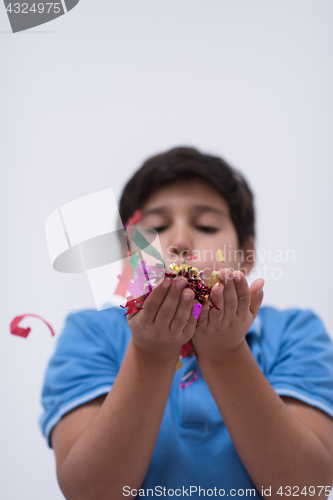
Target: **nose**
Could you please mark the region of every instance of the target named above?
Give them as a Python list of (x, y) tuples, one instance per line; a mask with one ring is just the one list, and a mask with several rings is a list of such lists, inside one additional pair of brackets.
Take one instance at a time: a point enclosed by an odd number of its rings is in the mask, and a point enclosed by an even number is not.
[(185, 224), (180, 222), (180, 223), (174, 225), (171, 230), (169, 234), (168, 242), (169, 246), (169, 258), (178, 265), (179, 265), (183, 262), (185, 258), (189, 257), (192, 253), (193, 249), (193, 238), (190, 229)]

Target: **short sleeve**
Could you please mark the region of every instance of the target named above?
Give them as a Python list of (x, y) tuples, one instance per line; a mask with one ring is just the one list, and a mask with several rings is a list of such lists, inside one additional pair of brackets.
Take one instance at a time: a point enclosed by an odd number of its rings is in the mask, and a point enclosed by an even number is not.
[(310, 310), (300, 310), (294, 309), (284, 329), (281, 339), (280, 348), (276, 358), (267, 375), (267, 379), (278, 394), (293, 397), (301, 400), (324, 411), (333, 417), (333, 343), (320, 318)]
[(55, 350), (46, 369), (41, 397), (41, 401), (44, 411), (39, 420), (39, 426), (51, 449), (50, 436), (52, 429), (65, 413), (78, 406), (110, 391), (120, 367), (119, 350), (119, 342), (120, 334), (117, 330), (117, 318), (114, 314), (114, 322), (109, 321), (113, 331), (111, 336), (105, 323), (106, 317), (104, 311), (85, 310), (67, 316), (63, 330), (58, 339)]

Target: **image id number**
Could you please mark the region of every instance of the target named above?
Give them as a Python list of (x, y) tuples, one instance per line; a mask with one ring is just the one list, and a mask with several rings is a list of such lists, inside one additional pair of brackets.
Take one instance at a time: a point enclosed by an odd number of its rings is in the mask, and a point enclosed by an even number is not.
[(283, 496), (308, 496), (306, 495), (313, 496), (320, 496), (324, 489), (325, 491), (325, 495), (328, 497), (330, 494), (332, 486), (312, 486), (301, 488), (297, 486), (284, 486), (284, 489), (282, 486), (278, 489), (277, 494)]
[(61, 12), (61, 3), (36, 3), (32, 4), (30, 9), (28, 3), (20, 3), (16, 2), (14, 3), (10, 3), (6, 9), (7, 12), (12, 13), (53, 13), (57, 14)]

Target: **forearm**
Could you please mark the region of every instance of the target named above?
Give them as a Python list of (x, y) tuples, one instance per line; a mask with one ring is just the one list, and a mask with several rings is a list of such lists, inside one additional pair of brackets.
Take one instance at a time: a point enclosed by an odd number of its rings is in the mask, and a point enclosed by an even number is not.
[(276, 492), (280, 486), (300, 486), (300, 492), (303, 486), (331, 485), (332, 481), (332, 465), (327, 451), (317, 436), (308, 429), (288, 408), (274, 390), (259, 368), (246, 341), (240, 347), (222, 357), (218, 364), (212, 364), (204, 359), (200, 360), (200, 369), (215, 400), (238, 454), (257, 489), (272, 487), (272, 498), (282, 498)]
[(120, 499), (123, 495), (123, 486), (139, 489), (147, 472), (156, 442), (175, 371), (174, 369), (177, 359), (169, 358), (162, 362), (137, 350), (131, 340), (122, 364), (114, 384), (97, 415), (71, 448), (62, 466), (62, 488), (68, 500), (88, 500), (92, 499), (107, 500)]

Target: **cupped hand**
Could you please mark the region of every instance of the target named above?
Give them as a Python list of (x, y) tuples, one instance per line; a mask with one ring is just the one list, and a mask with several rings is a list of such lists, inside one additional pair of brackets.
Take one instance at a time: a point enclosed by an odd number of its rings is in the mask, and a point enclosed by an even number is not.
[(178, 277), (173, 279), (168, 278), (164, 278), (163, 282), (152, 291), (146, 299), (142, 298), (138, 300), (144, 300), (143, 307), (136, 313), (127, 316), (128, 324), (132, 333), (132, 343), (139, 349), (150, 355), (163, 359), (172, 357), (176, 359), (180, 355), (181, 347), (184, 343), (188, 342), (194, 334), (197, 321), (193, 314), (194, 296), (194, 292), (190, 289), (185, 287), (187, 279), (182, 277)]
[(249, 288), (245, 275), (240, 271), (235, 271), (225, 268), (219, 269), (220, 283), (213, 286), (211, 293), (211, 298), (214, 303), (219, 309), (211, 308), (206, 304), (202, 307), (195, 331), (192, 341), (198, 356), (198, 361), (208, 359), (212, 361), (218, 360), (224, 354), (230, 350), (236, 348), (244, 342), (246, 334), (258, 313), (263, 297), (263, 292), (264, 280), (260, 278), (254, 281)]

